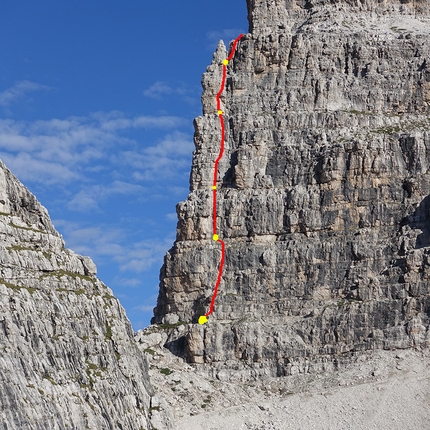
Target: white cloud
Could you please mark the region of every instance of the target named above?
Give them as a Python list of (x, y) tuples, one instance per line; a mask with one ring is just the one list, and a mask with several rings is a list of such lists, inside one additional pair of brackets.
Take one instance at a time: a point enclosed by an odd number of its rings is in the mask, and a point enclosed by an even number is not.
[(135, 169), (133, 176), (135, 180), (144, 181), (148, 181), (159, 180), (161, 173), (164, 178), (177, 176), (180, 171), (184, 169), (189, 170), (191, 157), (194, 147), (191, 137), (184, 133), (176, 131), (169, 134), (155, 146), (147, 147), (140, 151), (125, 151), (120, 154), (118, 162), (124, 163)]
[(0, 93), (0, 106), (8, 106), (19, 99), (25, 96), (25, 94), (30, 92), (44, 90), (50, 90), (51, 87), (26, 80), (24, 80), (16, 83), (11, 87), (1, 92)]
[(99, 208), (99, 200), (96, 195), (96, 194), (90, 191), (86, 190), (80, 190), (67, 204), (68, 209), (75, 211), (81, 211), (85, 212), (89, 211), (98, 210)]
[(17, 121), (10, 119), (0, 119), (0, 155), (17, 176), (24, 179), (49, 185), (56, 183), (67, 183), (78, 178), (82, 179), (86, 168), (94, 170), (103, 169), (94, 164), (101, 163), (110, 156), (109, 150), (127, 145), (132, 147), (136, 142), (123, 134), (136, 129), (154, 129), (169, 130), (186, 123), (186, 119), (170, 116), (139, 116), (131, 118), (126, 117), (120, 112), (114, 111), (106, 113), (102, 112), (95, 113), (87, 117), (70, 117), (63, 119), (40, 120), (31, 122)]
[(111, 132), (120, 130), (142, 128), (154, 128), (167, 129), (176, 127), (184, 124), (185, 120), (182, 118), (171, 116), (160, 116), (156, 117), (152, 116), (141, 116), (133, 118), (127, 118), (120, 116), (114, 118), (110, 117), (101, 122), (101, 128)]
[(5, 153), (0, 151), (0, 157), (6, 165), (21, 181), (31, 181), (44, 183), (46, 185), (51, 185), (60, 182), (70, 182), (80, 178), (80, 175), (76, 172), (64, 165), (56, 162), (49, 162), (31, 157), (28, 153), (19, 153), (16, 155)]
[[(146, 299), (143, 303), (134, 307), (133, 309), (136, 310), (144, 312), (153, 312), (153, 309), (156, 305), (158, 297), (158, 294), (154, 294), (147, 298)], [(154, 290), (158, 291), (158, 285)]]
[(176, 196), (182, 196), (185, 194), (186, 196), (189, 192), (189, 188), (176, 186), (170, 186), (169, 189), (170, 192)]
[(54, 225), (61, 230), (65, 238), (67, 247), (82, 255), (89, 255), (97, 261), (97, 259), (107, 261), (106, 257), (116, 263), (121, 271), (137, 273), (141, 273), (152, 268), (154, 264), (161, 266), (165, 253), (172, 245), (174, 241), (174, 237), (168, 236), (162, 239), (149, 239), (132, 243), (129, 236), (124, 229), (102, 226), (82, 228), (76, 224), (63, 220), (55, 220)]
[(108, 228), (100, 226), (83, 227), (76, 223), (64, 220), (53, 220), (54, 225), (63, 235), (66, 241), (67, 247), (82, 255), (90, 255), (92, 258), (98, 256), (106, 255), (111, 256), (121, 252), (121, 246), (118, 244), (125, 233), (122, 230), (111, 227)]
[(138, 310), (144, 312), (153, 312), (153, 310), (156, 305), (155, 303), (152, 305), (142, 305), (134, 307), (135, 310)]
[(174, 90), (168, 85), (164, 82), (160, 81), (157, 81), (146, 90), (143, 91), (143, 94), (148, 97), (155, 98), (160, 98), (161, 95), (167, 94), (171, 94)]
[(117, 180), (103, 190), (104, 194), (104, 195), (119, 194), (125, 195), (126, 194), (132, 194), (141, 193), (145, 191), (145, 189), (143, 186), (122, 181)]
[(175, 213), (169, 213), (167, 214), (166, 215), (166, 219), (169, 221), (177, 221), (177, 214)]
[(173, 87), (162, 81), (157, 81), (147, 89), (143, 91), (144, 96), (154, 98), (161, 98), (162, 95), (177, 94), (182, 95), (187, 93), (187, 90), (184, 84), (180, 84), (175, 87)]
[(175, 132), (170, 134), (158, 144), (155, 146), (149, 147), (144, 150), (144, 153), (149, 156), (154, 156), (158, 158), (163, 158), (168, 157), (172, 155), (189, 155), (191, 151), (194, 147), (192, 142), (188, 135), (179, 132)]
[(135, 288), (141, 286), (142, 284), (142, 279), (138, 278), (115, 278), (113, 282), (113, 284), (122, 286), (127, 287)]
[(133, 244), (131, 248), (128, 248), (124, 254), (115, 256), (115, 260), (120, 264), (120, 270), (125, 271), (129, 271), (137, 273), (143, 272), (149, 269), (156, 263), (161, 267), (164, 256), (166, 252), (172, 245), (174, 241), (174, 238), (167, 237), (160, 241), (150, 239), (139, 242)]
[(83, 211), (95, 210), (99, 208), (99, 204), (107, 198), (113, 195), (141, 195), (146, 192), (146, 188), (140, 185), (117, 180), (109, 184), (105, 185), (99, 184), (85, 187), (78, 192), (67, 204), (67, 206), (70, 210)]

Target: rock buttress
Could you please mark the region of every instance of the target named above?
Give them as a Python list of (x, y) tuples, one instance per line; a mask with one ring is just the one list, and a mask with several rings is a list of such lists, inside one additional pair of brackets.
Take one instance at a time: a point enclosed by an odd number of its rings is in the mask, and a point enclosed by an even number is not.
[[(241, 39), (233, 60), (229, 63), (227, 85), (222, 99), (226, 128), (226, 153), (219, 166), (217, 230), (226, 247), (226, 262), (214, 313), (206, 326), (188, 325), (188, 334), (176, 339), (173, 331), (169, 348), (198, 363), (229, 363), (229, 367), (263, 369), (279, 376), (337, 365), (342, 357), (370, 349), (426, 347), (429, 343), (430, 293), (430, 26), (428, 1), (290, 1), (248, 0), (250, 33)], [(203, 115), (195, 120), (195, 149), (191, 174), (191, 190), (187, 200), (178, 205), (177, 241), (167, 254), (161, 273), (160, 293), (153, 322), (193, 322), (208, 310), (220, 258), (220, 248), (211, 239), (211, 183), (213, 164), (219, 149), (220, 133), (214, 100), (221, 78), (221, 62), (227, 55), (221, 42), (203, 78)]]

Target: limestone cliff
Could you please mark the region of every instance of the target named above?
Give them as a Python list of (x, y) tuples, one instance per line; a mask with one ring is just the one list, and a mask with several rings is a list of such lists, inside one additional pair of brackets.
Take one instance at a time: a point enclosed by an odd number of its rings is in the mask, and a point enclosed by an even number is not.
[(150, 429), (150, 409), (152, 390), (148, 376), (146, 359), (134, 342), (132, 329), (123, 309), (110, 290), (96, 276), (96, 267), (89, 257), (82, 257), (65, 248), (63, 240), (53, 227), (46, 210), (0, 161), (0, 386), (0, 428), (5, 430), (90, 429)]
[(226, 262), (214, 313), (204, 327), (194, 323), (208, 309), (220, 259), (220, 248), (211, 240), (212, 202), (211, 186), (213, 163), (219, 151), (220, 133), (214, 100), (221, 78), (221, 63), (227, 54), (221, 42), (203, 78), (203, 115), (195, 120), (195, 144), (189, 197), (177, 207), (178, 219), (177, 240), (166, 256), (161, 273), (160, 292), (153, 323), (187, 323), (178, 330), (172, 330), (166, 346), (189, 361), (236, 369), (236, 376), (263, 373), (277, 376), (333, 368), (363, 350), (428, 347), (430, 340), (430, 21), (429, 1), (385, 0), (247, 0), (251, 32), (240, 40), (233, 60), (229, 63), (227, 85), (222, 99), (226, 125), (226, 152), (219, 166), (217, 227), (226, 247)]

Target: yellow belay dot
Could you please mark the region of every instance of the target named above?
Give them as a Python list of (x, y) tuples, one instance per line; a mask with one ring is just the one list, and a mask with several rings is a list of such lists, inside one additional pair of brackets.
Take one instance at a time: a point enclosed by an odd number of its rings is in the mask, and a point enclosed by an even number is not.
[(199, 317), (198, 322), (198, 323), (202, 325), (206, 323), (207, 321), (208, 323), (208, 318), (204, 315), (203, 315)]

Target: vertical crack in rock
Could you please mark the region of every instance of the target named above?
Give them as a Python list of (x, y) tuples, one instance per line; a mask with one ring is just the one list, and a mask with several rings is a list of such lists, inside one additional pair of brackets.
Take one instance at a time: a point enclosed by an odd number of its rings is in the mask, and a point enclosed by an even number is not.
[(177, 205), (178, 223), (176, 243), (167, 254), (161, 273), (160, 292), (153, 323), (189, 323), (187, 330), (172, 331), (167, 347), (190, 361), (234, 368), (236, 372), (265, 372), (277, 376), (333, 367), (360, 351), (384, 348), (417, 348), (429, 345), (430, 291), (430, 67), (430, 25), (428, 1), (314, 0), (247, 0), (251, 33), (244, 36), (229, 67), (225, 92), (226, 153), (219, 167), (223, 181), (218, 190), (219, 229), (226, 240), (226, 262), (216, 306), (210, 322), (202, 328), (194, 324), (209, 303), (220, 253), (211, 240), (211, 175), (220, 137), (214, 99), (221, 77), (220, 63), (227, 50), (221, 41), (203, 78), (203, 115), (195, 119), (195, 144), (189, 197)]

